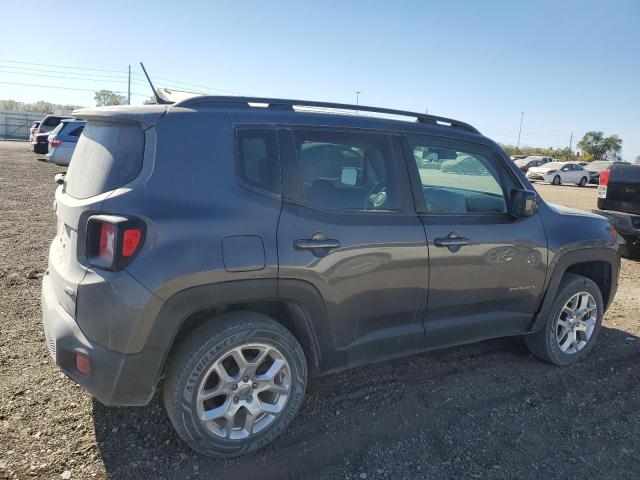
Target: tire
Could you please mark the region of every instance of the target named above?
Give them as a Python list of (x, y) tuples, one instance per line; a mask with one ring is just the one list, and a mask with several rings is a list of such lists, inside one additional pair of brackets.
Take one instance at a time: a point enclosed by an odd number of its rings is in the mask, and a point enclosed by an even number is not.
[[(207, 456), (230, 457), (242, 455), (263, 447), (280, 435), (294, 417), (303, 400), (307, 379), (307, 367), (304, 353), (299, 343), (287, 329), (266, 315), (254, 312), (236, 311), (213, 318), (189, 334), (179, 345), (170, 359), (162, 393), (167, 413), (179, 436), (194, 450)], [(241, 357), (241, 361), (253, 360), (243, 372), (237, 359)], [(224, 382), (217, 372), (226, 372), (229, 380)], [(207, 400), (199, 398), (203, 392), (214, 396)], [(207, 421), (200, 418), (202, 414), (216, 417)], [(261, 380), (270, 376), (273, 369), (276, 373), (271, 380)], [(233, 423), (226, 420), (226, 414), (233, 415)], [(225, 391), (217, 395), (209, 392)], [(259, 360), (264, 352), (265, 360)], [(262, 410), (263, 406), (271, 411)]]
[(559, 175), (555, 175), (552, 181), (553, 186), (554, 185), (561, 185), (561, 179)]
[(581, 187), (585, 187), (588, 182), (588, 181), (587, 177), (582, 177), (579, 183), (580, 188)]
[[(602, 296), (599, 288), (593, 281), (583, 276), (570, 273), (565, 273), (560, 285), (549, 316), (544, 325), (539, 331), (525, 336), (524, 340), (530, 352), (541, 359), (559, 366), (566, 366), (576, 363), (584, 358), (593, 347), (601, 328), (604, 310)], [(575, 351), (570, 350), (563, 351), (557, 336), (560, 330), (559, 321), (565, 305), (577, 294), (589, 294), (593, 300), (596, 309), (593, 315), (593, 328), (588, 339), (584, 345)]]

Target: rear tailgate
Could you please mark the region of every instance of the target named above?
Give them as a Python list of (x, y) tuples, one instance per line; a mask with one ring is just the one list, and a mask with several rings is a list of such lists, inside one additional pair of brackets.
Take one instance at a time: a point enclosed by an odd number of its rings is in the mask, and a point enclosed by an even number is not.
[[(56, 236), (51, 245), (49, 255), (49, 273), (52, 287), (60, 304), (71, 316), (75, 317), (78, 288), (85, 276), (88, 266), (85, 258), (86, 246), (86, 227), (89, 216), (101, 213), (104, 200), (117, 188), (129, 183), (137, 177), (142, 167), (145, 139), (144, 129), (148, 128), (151, 115), (139, 115), (143, 121), (135, 121), (136, 115), (123, 115), (118, 112), (100, 109), (95, 115), (84, 116), (88, 121), (75, 149), (72, 162), (66, 175), (64, 184), (56, 190), (54, 206), (58, 220)], [(160, 110), (152, 118), (160, 118), (165, 111)]]
[(600, 198), (598, 200), (598, 209), (603, 210), (608, 210), (640, 215), (640, 165), (613, 164), (610, 170), (610, 175), (605, 189), (601, 188)]

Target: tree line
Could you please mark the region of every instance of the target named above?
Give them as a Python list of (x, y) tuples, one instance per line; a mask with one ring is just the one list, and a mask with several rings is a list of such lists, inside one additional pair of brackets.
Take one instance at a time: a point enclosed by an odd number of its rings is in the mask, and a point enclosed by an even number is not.
[(548, 147), (550, 148), (530, 147), (526, 146), (519, 148), (513, 145), (501, 145), (509, 155), (531, 155), (548, 156), (559, 160), (564, 159), (568, 160), (575, 159), (580, 152), (582, 158), (586, 161), (601, 160), (621, 160), (622, 140), (618, 135), (605, 136), (602, 131), (588, 131), (577, 144), (579, 151), (575, 151), (568, 147), (560, 148)]

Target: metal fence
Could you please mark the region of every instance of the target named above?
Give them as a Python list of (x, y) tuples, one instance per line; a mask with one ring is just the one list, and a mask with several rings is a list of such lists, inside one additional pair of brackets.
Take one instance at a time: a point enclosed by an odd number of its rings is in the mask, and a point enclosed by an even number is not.
[(34, 121), (42, 120), (47, 115), (42, 113), (26, 112), (22, 112), (0, 111), (0, 139), (11, 139), (28, 140), (30, 127)]

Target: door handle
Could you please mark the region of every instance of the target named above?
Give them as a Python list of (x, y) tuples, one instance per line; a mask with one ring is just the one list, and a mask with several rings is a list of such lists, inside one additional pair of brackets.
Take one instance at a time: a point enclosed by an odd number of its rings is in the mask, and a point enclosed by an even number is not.
[(339, 248), (341, 244), (338, 240), (334, 239), (298, 239), (293, 242), (294, 249), (299, 250), (331, 249)]
[(472, 242), (467, 238), (461, 237), (442, 237), (434, 239), (434, 245), (437, 247), (459, 247), (468, 245)]

